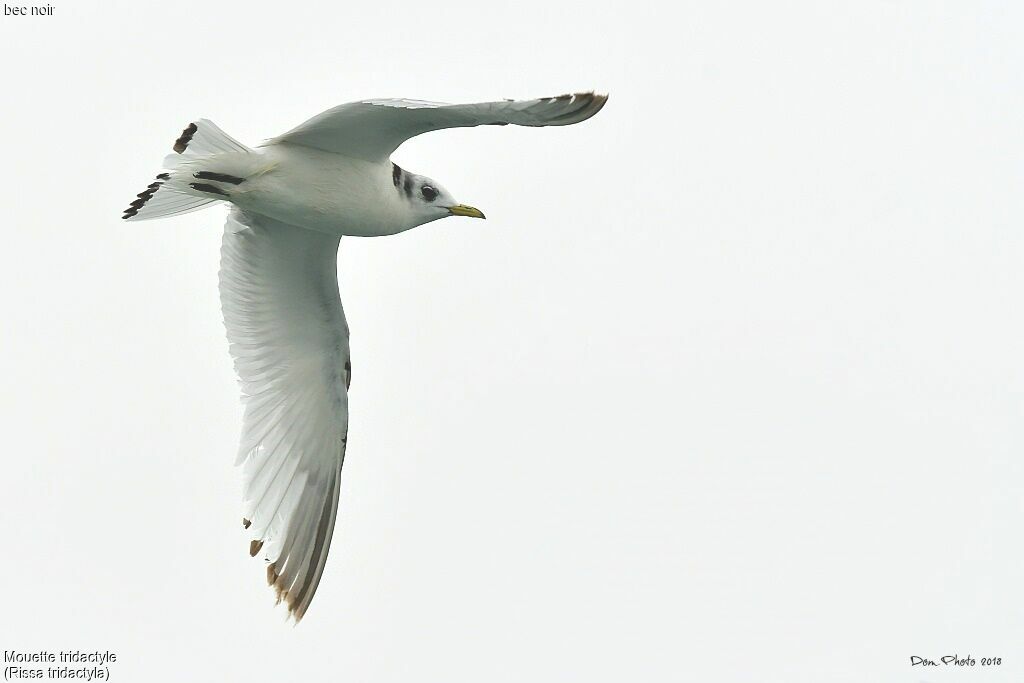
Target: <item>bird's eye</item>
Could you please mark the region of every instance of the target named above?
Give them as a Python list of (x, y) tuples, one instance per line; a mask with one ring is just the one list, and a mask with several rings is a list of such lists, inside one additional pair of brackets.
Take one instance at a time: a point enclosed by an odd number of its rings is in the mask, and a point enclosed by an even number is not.
[(424, 199), (428, 202), (433, 202), (438, 196), (438, 191), (433, 187), (428, 185), (424, 185), (421, 189), (421, 193)]

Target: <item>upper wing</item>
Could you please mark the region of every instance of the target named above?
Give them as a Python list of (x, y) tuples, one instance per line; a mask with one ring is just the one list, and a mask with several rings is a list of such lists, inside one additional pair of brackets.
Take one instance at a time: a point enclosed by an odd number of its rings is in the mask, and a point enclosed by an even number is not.
[(223, 236), (220, 278), (220, 293), (227, 334), (245, 402), (244, 421), (238, 461), (243, 464), (244, 494), (243, 523), (251, 535), (250, 555), (261, 554), (268, 563), (267, 578), (296, 620), (302, 619), (322, 575), (336, 519), (341, 469), (346, 448), (348, 421), (347, 389), (351, 373), (347, 325), (340, 300), (337, 277), (337, 254), (340, 238), (300, 228), (236, 209), (229, 216)]
[(502, 125), (545, 126), (574, 124), (591, 117), (601, 109), (608, 97), (590, 92), (529, 100), (517, 100), (459, 105), (399, 99), (370, 100), (344, 104), (323, 112), (287, 133), (271, 140), (266, 144), (293, 143), (372, 161), (384, 161), (407, 139), (426, 132), (447, 128), (486, 125)]

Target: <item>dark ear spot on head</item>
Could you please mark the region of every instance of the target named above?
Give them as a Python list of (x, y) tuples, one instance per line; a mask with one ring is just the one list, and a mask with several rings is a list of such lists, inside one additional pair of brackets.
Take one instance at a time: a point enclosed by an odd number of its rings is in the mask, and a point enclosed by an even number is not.
[(438, 196), (438, 191), (430, 185), (424, 185), (421, 189), (421, 193), (423, 198), (428, 202), (433, 202)]

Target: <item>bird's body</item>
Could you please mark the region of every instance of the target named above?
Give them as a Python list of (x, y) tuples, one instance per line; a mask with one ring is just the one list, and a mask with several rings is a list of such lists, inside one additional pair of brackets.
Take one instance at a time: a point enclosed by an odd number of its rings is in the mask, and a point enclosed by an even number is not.
[(267, 578), (296, 621), (303, 617), (322, 576), (337, 515), (341, 470), (348, 442), (348, 392), (352, 375), (348, 329), (338, 289), (337, 256), (341, 236), (375, 236), (395, 234), (450, 215), (484, 218), (479, 210), (459, 203), (434, 180), (403, 170), (389, 160), (391, 153), (407, 138), (441, 128), (486, 125), (562, 126), (587, 119), (601, 109), (607, 97), (587, 93), (534, 100), (451, 105), (409, 100), (373, 100), (342, 105), (321, 114), (289, 132), (255, 148), (245, 146), (205, 119), (188, 125), (176, 142), (161, 174), (131, 204), (122, 218), (134, 220), (162, 217), (199, 209), (222, 200), (234, 204), (224, 229), (220, 277), (221, 301), (230, 349), (241, 384), (245, 409), (238, 463), (242, 465), (244, 485), (243, 524), (250, 537), (250, 554), (265, 559)]
[(395, 234), (416, 227), (415, 217), (401, 193), (394, 191), (392, 164), (362, 160), (299, 145), (280, 143), (257, 148), (247, 153), (229, 153), (205, 160), (204, 167), (216, 173), (245, 178), (245, 182), (224, 189), (231, 194), (231, 201), (241, 209), (277, 219), (287, 223), (339, 236), (379, 236)]

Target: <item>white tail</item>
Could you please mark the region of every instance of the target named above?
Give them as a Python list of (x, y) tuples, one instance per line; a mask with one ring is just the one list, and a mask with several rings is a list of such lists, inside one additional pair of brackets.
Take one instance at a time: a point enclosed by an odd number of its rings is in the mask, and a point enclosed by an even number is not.
[(191, 212), (229, 198), (229, 194), (220, 187), (213, 184), (193, 181), (208, 179), (237, 184), (245, 180), (234, 176), (202, 170), (204, 163), (212, 157), (223, 155), (252, 154), (252, 150), (228, 135), (211, 121), (200, 119), (185, 128), (173, 146), (174, 154), (168, 155), (164, 160), (163, 166), (167, 171), (156, 176), (155, 180), (125, 209), (122, 218), (126, 220), (144, 220)]

